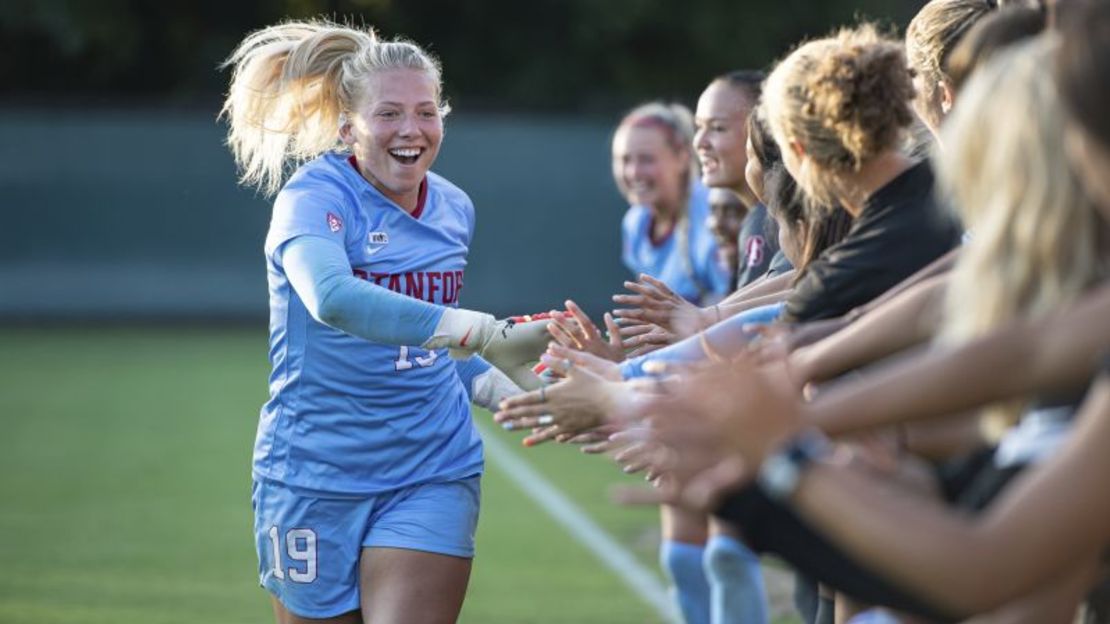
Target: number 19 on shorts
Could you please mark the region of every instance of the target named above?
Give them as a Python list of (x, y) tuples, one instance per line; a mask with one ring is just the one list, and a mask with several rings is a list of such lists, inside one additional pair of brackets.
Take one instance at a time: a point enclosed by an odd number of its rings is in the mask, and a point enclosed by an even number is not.
[[(289, 581), (300, 583), (311, 583), (317, 579), (317, 536), (313, 530), (300, 528), (291, 529), (286, 532), (284, 541), (280, 537), (278, 526), (272, 526), (269, 530), (269, 534), (272, 550), (274, 576), (280, 580), (284, 580), (288, 574)], [(283, 568), (282, 548), (283, 544), (286, 555), (290, 561), (300, 563), (287, 569)]]

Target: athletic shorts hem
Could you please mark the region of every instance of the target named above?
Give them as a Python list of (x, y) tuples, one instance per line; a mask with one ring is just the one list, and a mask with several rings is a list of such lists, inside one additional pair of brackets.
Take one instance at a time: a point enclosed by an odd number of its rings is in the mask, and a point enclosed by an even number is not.
[(356, 598), (351, 606), (345, 607), (324, 609), (320, 608), (310, 608), (299, 606), (290, 605), (288, 601), (279, 593), (268, 587), (263, 582), (259, 585), (279, 601), (285, 609), (299, 617), (317, 619), (333, 618), (350, 612), (359, 610), (361, 606)]
[(384, 539), (375, 540), (371, 539), (362, 545), (363, 548), (392, 548), (417, 551), (469, 559), (473, 559), (475, 555), (475, 548), (461, 548), (457, 546), (404, 540)]

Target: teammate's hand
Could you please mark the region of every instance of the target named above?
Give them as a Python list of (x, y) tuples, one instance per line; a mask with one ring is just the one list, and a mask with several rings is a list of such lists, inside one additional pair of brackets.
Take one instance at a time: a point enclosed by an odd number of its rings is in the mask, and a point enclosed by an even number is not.
[(542, 436), (532, 436), (534, 443), (566, 434), (570, 437), (594, 428), (619, 417), (625, 410), (624, 404), (636, 400), (632, 391), (622, 382), (608, 380), (584, 367), (575, 366), (573, 361), (559, 360), (545, 356), (544, 362), (563, 373), (565, 377), (562, 381), (534, 391), (512, 397), (502, 402), (500, 410), (495, 415), (495, 420), (508, 430), (517, 430), (538, 427), (546, 427)]
[(625, 356), (620, 334), (620, 330), (610, 313), (606, 312), (603, 318), (609, 336), (603, 337), (599, 329), (577, 304), (571, 300), (567, 300), (565, 304), (569, 317), (553, 317), (548, 329), (552, 337), (562, 346), (580, 351), (584, 351), (613, 362), (621, 362)]
[(622, 343), (622, 349), (626, 351), (628, 358), (641, 356), (679, 341), (679, 337), (675, 333), (654, 324), (621, 324), (620, 331)]
[(646, 274), (640, 274), (638, 282), (625, 282), (624, 287), (636, 294), (620, 294), (612, 296), (613, 302), (630, 307), (614, 310), (614, 316), (631, 322), (653, 324), (685, 337), (707, 326), (716, 320), (707, 318), (706, 312), (676, 294), (664, 283)]

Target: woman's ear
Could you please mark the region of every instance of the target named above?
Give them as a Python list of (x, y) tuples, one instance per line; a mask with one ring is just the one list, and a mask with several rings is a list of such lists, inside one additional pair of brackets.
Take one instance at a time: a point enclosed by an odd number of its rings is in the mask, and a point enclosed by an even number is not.
[(339, 125), (338, 132), (340, 141), (349, 146), (354, 144), (355, 140), (351, 121), (347, 112), (342, 112), (339, 114), (338, 125)]
[(954, 101), (956, 96), (955, 92), (945, 79), (938, 82), (938, 92), (940, 100), (940, 106), (944, 115), (948, 115), (954, 106)]

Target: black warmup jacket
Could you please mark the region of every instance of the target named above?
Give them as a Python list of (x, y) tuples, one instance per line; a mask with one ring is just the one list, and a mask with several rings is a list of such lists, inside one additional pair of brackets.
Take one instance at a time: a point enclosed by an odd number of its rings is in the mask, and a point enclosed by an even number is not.
[(934, 174), (928, 161), (921, 161), (905, 171), (871, 196), (844, 239), (824, 252), (812, 263), (787, 300), (783, 320), (790, 322), (802, 322), (838, 317), (856, 307), (867, 303), (960, 244), (962, 231), (959, 223), (936, 199)]

